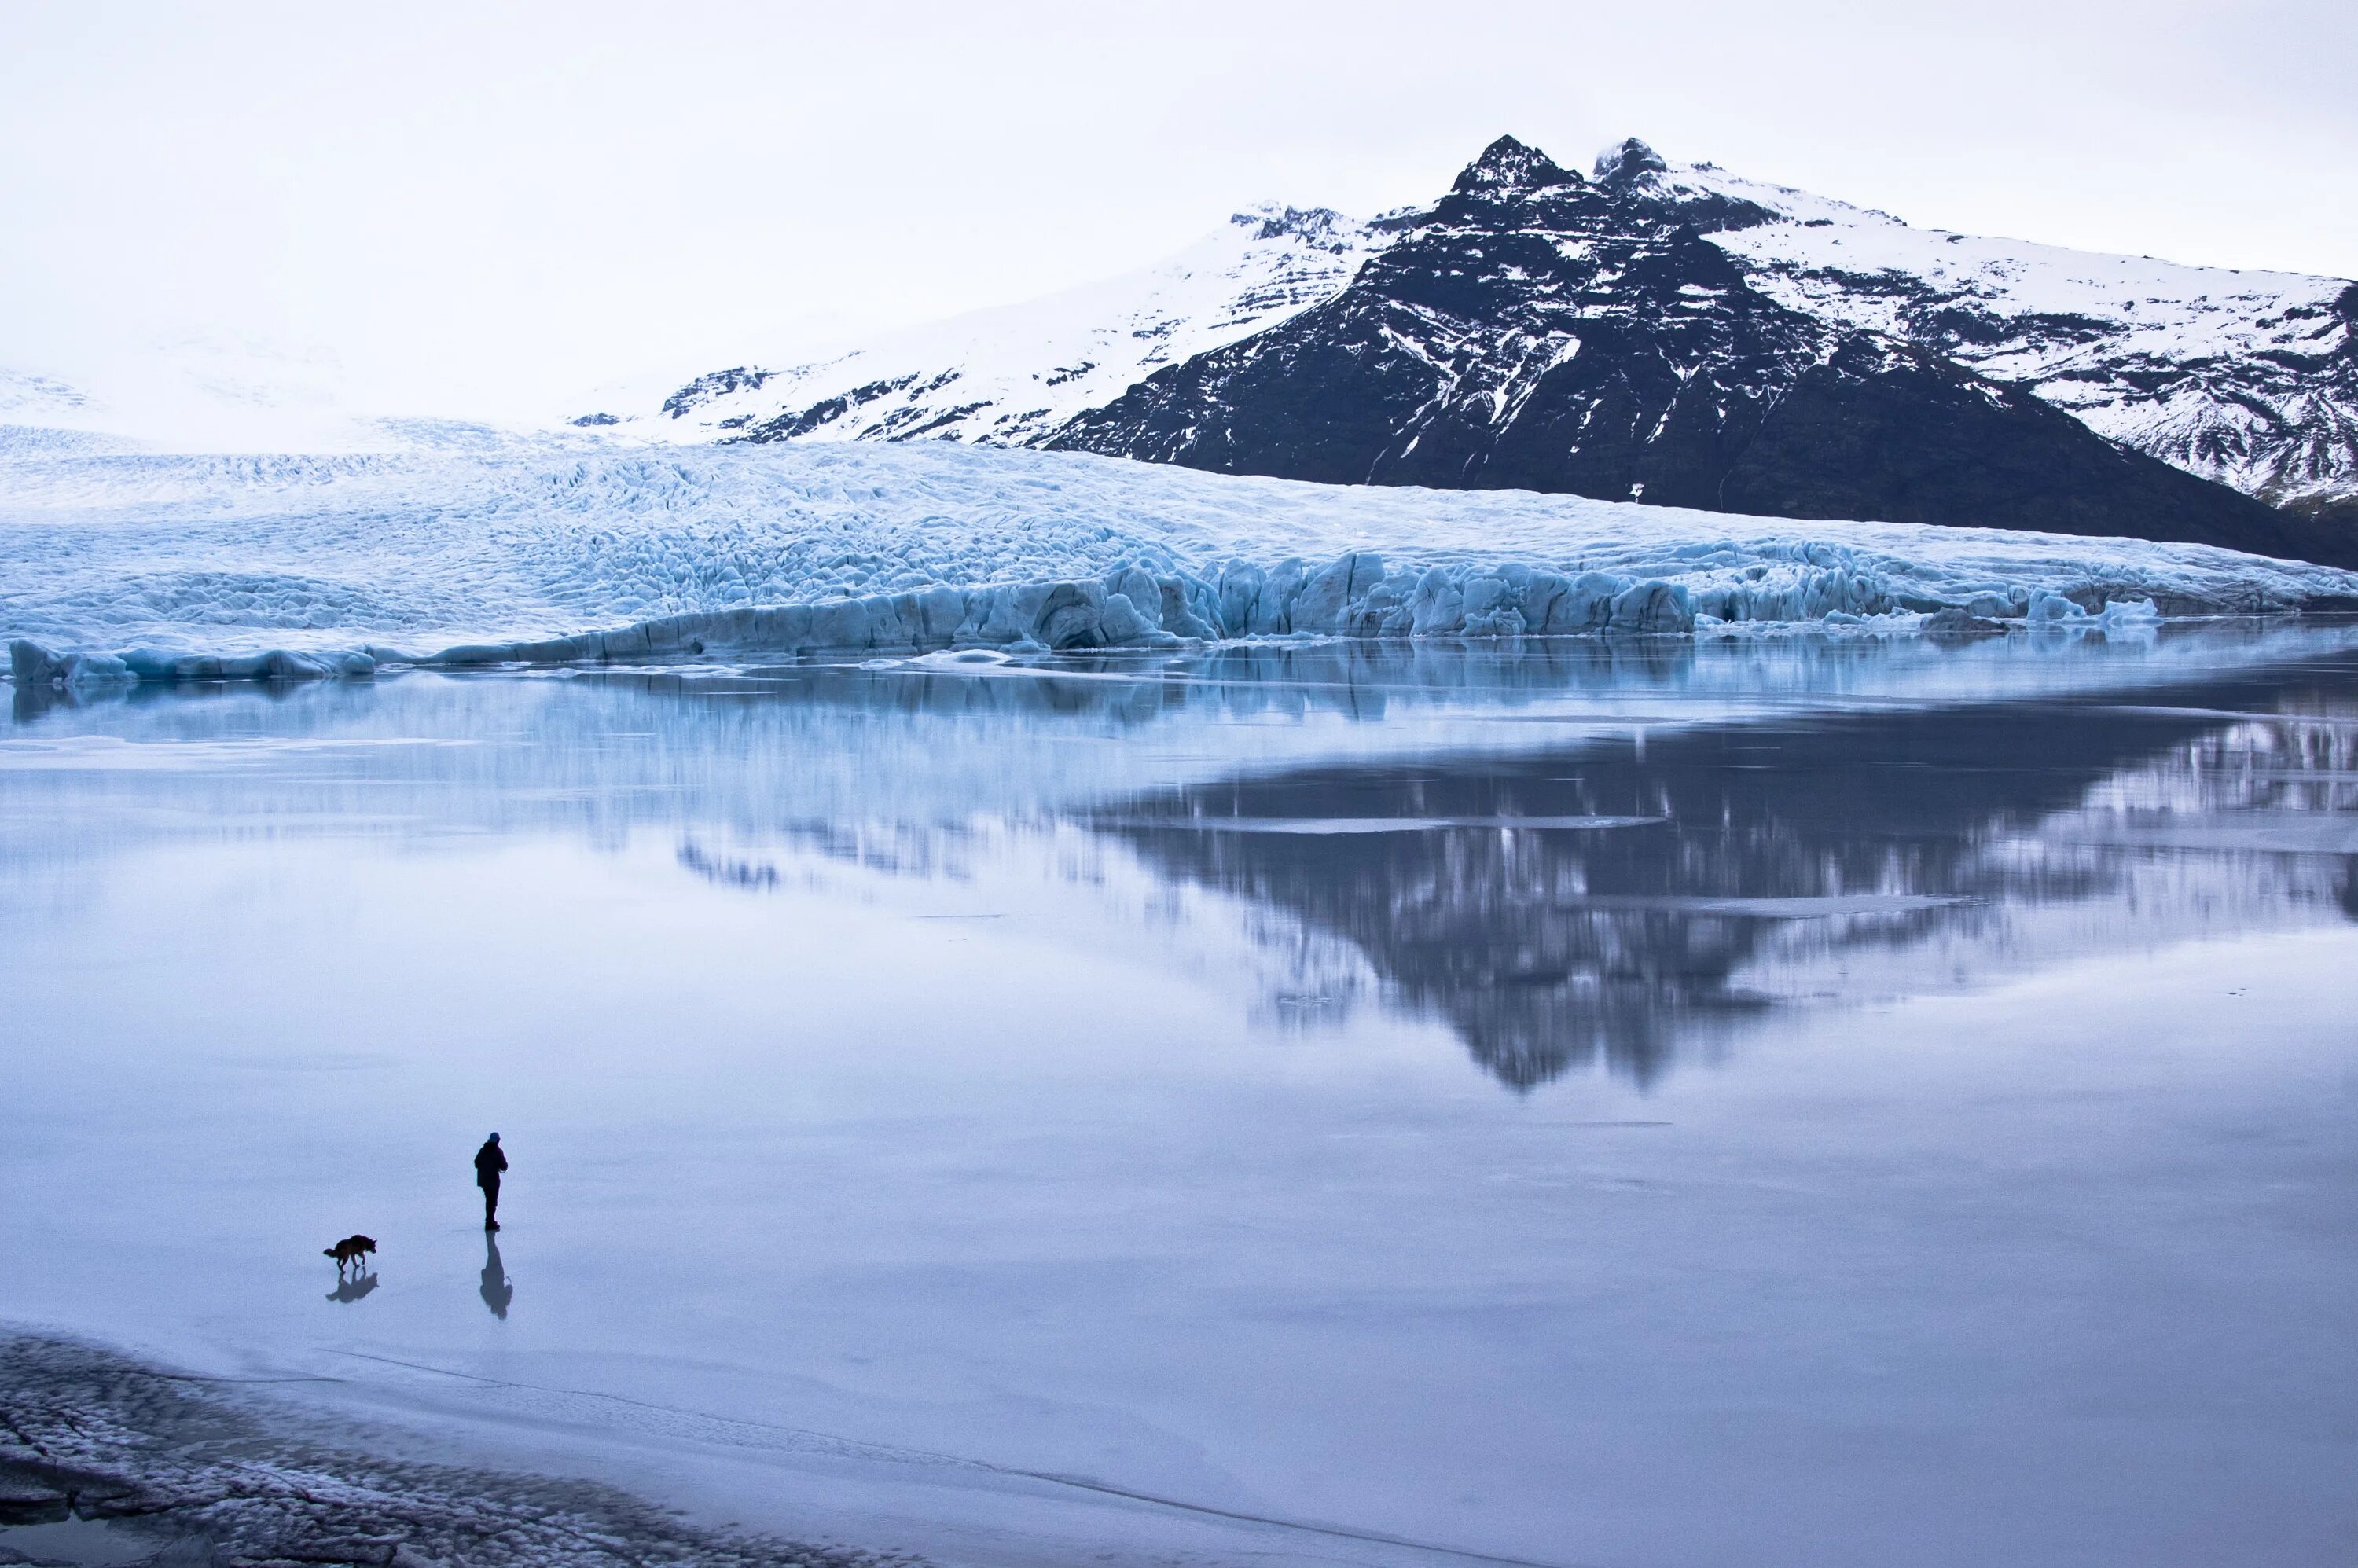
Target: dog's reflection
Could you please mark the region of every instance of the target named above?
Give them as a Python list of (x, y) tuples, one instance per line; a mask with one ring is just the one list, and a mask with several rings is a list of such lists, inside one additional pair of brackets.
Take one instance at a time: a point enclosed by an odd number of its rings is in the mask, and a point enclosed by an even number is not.
[(514, 1294), (514, 1285), (505, 1274), (496, 1238), (491, 1232), (485, 1232), (485, 1239), (487, 1257), (481, 1276), (480, 1293), (485, 1304), (496, 1317), (505, 1320)]
[(356, 1272), (348, 1277), (340, 1275), (338, 1287), (326, 1297), (329, 1301), (343, 1303), (357, 1302), (376, 1289), (379, 1281), (376, 1275), (372, 1272)]

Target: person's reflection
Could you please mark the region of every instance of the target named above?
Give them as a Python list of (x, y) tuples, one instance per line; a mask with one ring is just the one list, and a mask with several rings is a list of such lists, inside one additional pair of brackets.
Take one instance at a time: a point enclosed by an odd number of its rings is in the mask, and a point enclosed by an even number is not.
[(485, 1238), (487, 1257), (481, 1276), (480, 1293), (485, 1304), (496, 1317), (504, 1320), (514, 1294), (514, 1285), (506, 1276), (496, 1239), (492, 1233), (485, 1231)]

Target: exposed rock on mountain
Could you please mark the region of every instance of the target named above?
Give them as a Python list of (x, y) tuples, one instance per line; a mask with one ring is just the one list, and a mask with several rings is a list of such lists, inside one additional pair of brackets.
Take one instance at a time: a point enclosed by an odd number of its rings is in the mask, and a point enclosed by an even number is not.
[[(1753, 288), (1737, 259), (1703, 235), (1683, 204), (1657, 190), (1660, 159), (1633, 143), (1588, 180), (1509, 137), (1495, 142), (1431, 211), (1412, 217), (1338, 296), (1251, 337), (1159, 371), (1105, 407), (1077, 416), (1045, 444), (1213, 470), (1334, 481), (1526, 489), (1804, 518), (1879, 518), (2203, 542), (2306, 558), (2358, 559), (2343, 531), (2294, 518), (2109, 442), (2028, 394), (1999, 385), (1927, 349), (1801, 313)], [(1711, 222), (1758, 224), (1766, 211), (1727, 199), (1704, 204)]]
[[(947, 439), (1089, 449), (1229, 471), (1457, 488), (1524, 487), (1703, 507), (2122, 533), (2341, 561), (2358, 500), (2358, 284), (2286, 274), (2236, 273), (1915, 229), (1888, 215), (1669, 159), (1634, 138), (1607, 150), (1585, 178), (1509, 136), (1493, 144), (1434, 206), (1360, 223), (1323, 209), (1259, 208), (1165, 265), (1112, 283), (917, 331), (822, 362), (773, 370), (751, 362), (705, 373), (619, 417), (622, 436), (724, 440)], [(2180, 476), (2192, 473), (2301, 516), (2258, 509)]]
[(1732, 176), (1709, 165), (1649, 167), (1609, 153), (1597, 175), (1691, 222), (1743, 265), (1754, 287), (1795, 308), (1838, 325), (1902, 337), (2004, 383), (2020, 384), (2113, 440), (2270, 502), (2306, 511), (2358, 506), (2358, 285), (2342, 279), (2191, 266), (1909, 227), (1892, 216)]

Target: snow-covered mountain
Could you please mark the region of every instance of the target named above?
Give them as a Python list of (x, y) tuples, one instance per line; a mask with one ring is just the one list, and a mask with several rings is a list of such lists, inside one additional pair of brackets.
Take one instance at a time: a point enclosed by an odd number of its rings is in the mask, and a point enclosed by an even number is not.
[(1270, 206), (1238, 213), (1223, 228), (1156, 267), (1041, 300), (973, 314), (890, 336), (872, 345), (808, 363), (776, 368), (750, 364), (716, 369), (666, 393), (659, 406), (594, 411), (571, 423), (672, 439), (815, 440), (947, 438), (1005, 446), (1036, 444), (1077, 415), (1114, 398), (1156, 370), (1237, 341), (1335, 295), (1383, 238), (1373, 228), (1326, 211)]
[(65, 427), (84, 412), (92, 400), (80, 388), (57, 377), (0, 366), (0, 424), (41, 427)]
[(324, 347), (286, 345), (258, 335), (193, 333), (158, 341), (93, 344), (65, 374), (49, 366), (0, 362), (0, 446), (128, 447), (213, 451), (341, 450), (401, 444), (403, 434), (354, 399), (344, 366)]
[(1599, 157), (1594, 178), (1624, 186), (1682, 214), (1744, 266), (1753, 287), (1795, 309), (1854, 328), (1898, 336), (1950, 356), (1996, 381), (2024, 384), (2111, 439), (2273, 503), (2300, 509), (2358, 508), (2358, 282), (2294, 274), (2206, 268), (1912, 227), (1891, 215), (1735, 176), (1706, 163), (1675, 167), (1633, 139)]
[(1989, 381), (1938, 351), (1792, 309), (1760, 291), (1683, 210), (1617, 178), (1587, 179), (1511, 138), (1499, 138), (1433, 207), (1393, 221), (1395, 237), (1334, 297), (1250, 337), (1163, 370), (1049, 436), (1044, 445), (1212, 470), (1337, 482), (1531, 490), (1801, 519), (1877, 519), (2190, 541), (2311, 560), (2358, 559), (2350, 531), (2288, 516), (2229, 489), (2114, 445), (2029, 393)]
[[(2292, 275), (2227, 272), (1915, 229), (1888, 215), (1661, 157), (1634, 139), (1609, 149), (1585, 178), (1504, 137), (1435, 206), (1359, 223), (1324, 211), (1258, 210), (1159, 268), (1096, 287), (912, 333), (816, 364), (718, 369), (646, 406), (599, 411), (583, 421), (658, 439), (950, 439), (1076, 448), (1281, 475), (1483, 487), (1515, 484), (1745, 510), (1987, 520), (2077, 531), (2166, 533), (2281, 553), (2335, 554), (2338, 537), (2106, 460), (2078, 430), (2299, 513), (2358, 512), (2358, 284)], [(1390, 384), (1374, 408), (1302, 374), (1310, 322), (1363, 283), (1399, 296), (1332, 366)], [(1860, 483), (1860, 449), (1922, 451), (1928, 435), (1947, 441), (1912, 469)], [(1382, 424), (1309, 451), (1283, 422), (1369, 418)], [(1554, 411), (1531, 401), (1549, 378), (1592, 383), (1587, 401)], [(1226, 389), (1250, 364), (1271, 391), (1251, 410), (1228, 402)], [(1782, 410), (1786, 451), (1752, 450), (1763, 418)], [(1519, 427), (1504, 449), (1472, 432)]]

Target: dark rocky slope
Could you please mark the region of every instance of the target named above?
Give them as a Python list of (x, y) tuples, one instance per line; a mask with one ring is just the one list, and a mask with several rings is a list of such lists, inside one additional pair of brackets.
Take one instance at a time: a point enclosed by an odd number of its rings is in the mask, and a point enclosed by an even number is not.
[(1801, 314), (1762, 294), (1697, 222), (1742, 226), (1748, 215), (1664, 202), (1626, 168), (1589, 180), (1508, 136), (1491, 145), (1432, 209), (1390, 221), (1396, 235), (1338, 296), (1254, 336), (1163, 368), (1109, 404), (1074, 418), (1044, 444), (1223, 471), (1340, 482), (1522, 489), (1812, 519), (1866, 518), (2189, 541), (2340, 565), (2358, 565), (2358, 542), (2330, 520), (2294, 515), (2112, 443), (2028, 392), (1994, 383), (1930, 349)]

